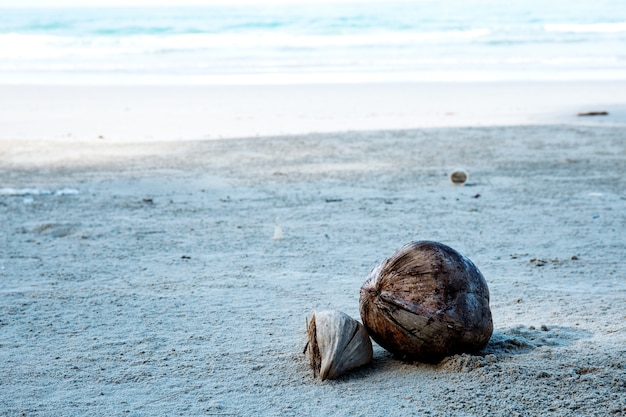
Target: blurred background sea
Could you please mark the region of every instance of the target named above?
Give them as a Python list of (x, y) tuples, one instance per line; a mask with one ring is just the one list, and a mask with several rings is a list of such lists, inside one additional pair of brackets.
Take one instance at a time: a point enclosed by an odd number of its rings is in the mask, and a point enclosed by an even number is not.
[(560, 0), (424, 0), (398, 2), (323, 4), (214, 5), (199, 7), (86, 8), (0, 8), (0, 84), (255, 84), (438, 81), (519, 81), (626, 80), (626, 0), (564, 1)]

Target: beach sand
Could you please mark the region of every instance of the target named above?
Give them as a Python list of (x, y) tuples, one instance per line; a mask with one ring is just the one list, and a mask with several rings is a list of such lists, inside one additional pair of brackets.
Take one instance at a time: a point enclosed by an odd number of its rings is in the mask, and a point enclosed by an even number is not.
[[(432, 106), (426, 94), (397, 103), (400, 86), (338, 87), (241, 87), (222, 90), (226, 105), (207, 93), (215, 88), (1, 87), (0, 154), (0, 414), (11, 416), (165, 415), (562, 416), (626, 415), (626, 179), (626, 130), (623, 123), (624, 85), (531, 84), (525, 89), (519, 85), (406, 86), (439, 98)], [(305, 321), (315, 310), (338, 309), (358, 319), (358, 291), (372, 267), (403, 245), (413, 240), (437, 240), (468, 256), (484, 274), (490, 288), (495, 333), (486, 348), (474, 355), (455, 355), (435, 365), (399, 361), (375, 344), (373, 364), (332, 382), (314, 379), (305, 354)], [(466, 186), (451, 185), (448, 174), (457, 167), (468, 171)], [(611, 110), (608, 117), (576, 118), (577, 111)], [(272, 240), (276, 220), (285, 238)], [(322, 102), (340, 91), (345, 101)], [(300, 94), (288, 103), (286, 90)], [(357, 90), (370, 104), (354, 99)]]

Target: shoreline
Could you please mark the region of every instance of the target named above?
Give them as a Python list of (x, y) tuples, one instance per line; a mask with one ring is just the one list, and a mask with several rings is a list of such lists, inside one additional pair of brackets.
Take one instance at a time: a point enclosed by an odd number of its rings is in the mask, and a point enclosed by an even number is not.
[[(506, 82), (502, 83), (433, 83), (237, 86), (20, 86), (0, 85), (0, 133), (0, 140), (44, 140), (145, 142), (179, 140), (201, 140), (320, 133), (437, 127), (460, 127), (561, 124), (613, 126), (626, 126), (626, 82)], [(579, 112), (608, 111), (609, 116), (593, 117), (575, 117)]]

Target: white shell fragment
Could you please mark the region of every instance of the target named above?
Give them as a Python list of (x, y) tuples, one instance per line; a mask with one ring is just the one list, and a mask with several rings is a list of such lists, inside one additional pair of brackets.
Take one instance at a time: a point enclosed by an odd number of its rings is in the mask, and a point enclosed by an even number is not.
[(327, 310), (314, 313), (307, 325), (308, 340), (307, 347), (309, 351), (310, 364), (314, 371), (314, 375), (319, 374), (320, 380), (335, 379), (353, 369), (367, 364), (372, 361), (373, 353), (371, 341), (367, 332), (363, 325), (341, 311), (333, 310)]
[(281, 240), (285, 237), (284, 236), (281, 226), (280, 226), (278, 218), (275, 219), (275, 224), (273, 238), (271, 239), (276, 240)]

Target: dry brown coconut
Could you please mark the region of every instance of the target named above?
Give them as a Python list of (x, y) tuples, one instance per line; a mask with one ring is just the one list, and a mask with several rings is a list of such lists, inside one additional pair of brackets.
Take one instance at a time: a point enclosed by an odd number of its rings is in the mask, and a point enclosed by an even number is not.
[(351, 370), (367, 364), (372, 361), (373, 354), (372, 343), (363, 325), (341, 311), (333, 310), (317, 311), (307, 324), (308, 342), (304, 349), (309, 351), (310, 364), (313, 370), (314, 376), (318, 375), (322, 381), (329, 379), (335, 379)]
[(471, 261), (453, 249), (440, 243), (428, 241), (421, 241), (408, 244), (374, 268), (361, 288), (360, 295), (360, 313), (364, 325), (373, 339), (381, 346), (395, 355), (427, 362), (437, 362), (444, 357), (455, 353), (476, 351), (486, 345), (493, 332), (492, 316), (489, 306), (489, 290), (484, 277)]

